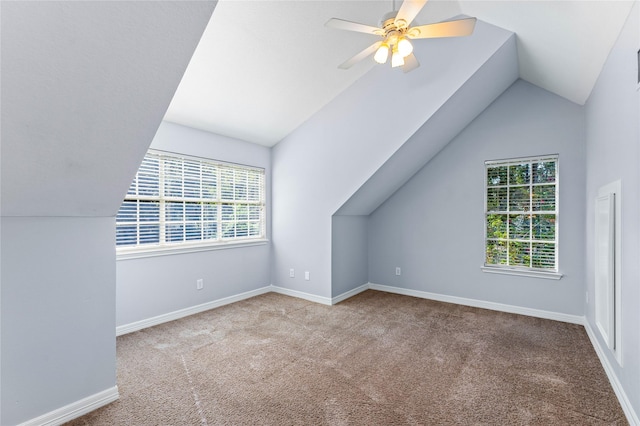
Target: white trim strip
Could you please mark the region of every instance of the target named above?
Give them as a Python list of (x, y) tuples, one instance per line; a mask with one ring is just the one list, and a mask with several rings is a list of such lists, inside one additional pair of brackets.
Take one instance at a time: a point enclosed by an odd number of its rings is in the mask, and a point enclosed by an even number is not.
[(290, 289), (272, 285), (269, 287), (273, 292), (277, 293), (290, 296), (299, 298), (321, 304), (328, 305), (332, 305), (332, 299), (330, 298), (319, 296), (312, 294), (295, 290)]
[(584, 321), (584, 316), (573, 315), (529, 308), (498, 303), (438, 294), (415, 290), (394, 287), (370, 283), (368, 288), (375, 290), (427, 299), (456, 304), (475, 307), (497, 311), (517, 314), (558, 321), (583, 325)]
[(539, 156), (519, 157), (506, 159), (490, 160), (484, 161), (485, 165), (490, 165), (492, 166), (505, 164), (510, 165), (521, 162), (543, 162), (548, 160), (553, 161), (557, 161), (559, 158), (559, 154), (551, 154)]
[(632, 405), (620, 382), (619, 381), (614, 369), (608, 359), (602, 346), (596, 336), (588, 321), (585, 320), (584, 325), (586, 331), (602, 365), (625, 414), (630, 425), (640, 426), (640, 418), (634, 410)]
[(481, 270), (486, 273), (502, 274), (506, 275), (521, 276), (557, 280), (561, 279), (563, 276), (563, 274), (554, 272), (547, 272), (528, 270), (523, 270), (506, 268), (483, 266), (482, 265)]
[(272, 287), (266, 286), (261, 288), (247, 292), (198, 305), (164, 314), (143, 320), (116, 327), (116, 336), (119, 336), (164, 323), (209, 310), (215, 308), (236, 302), (253, 297), (270, 292)]
[(60, 425), (97, 409), (110, 403), (115, 401), (119, 398), (119, 394), (117, 386), (110, 388), (57, 409), (33, 419), (20, 424), (19, 426), (55, 426)]
[(345, 300), (354, 296), (369, 289), (370, 287), (369, 283), (367, 283), (356, 288), (341, 294), (331, 299), (331, 305), (334, 305)]
[(226, 242), (218, 242), (211, 244), (178, 244), (171, 246), (166, 245), (152, 248), (143, 246), (128, 250), (126, 248), (120, 249), (116, 248), (116, 261), (120, 261), (160, 256), (184, 254), (216, 250), (222, 250), (238, 248), (243, 248), (255, 246), (265, 245), (269, 243), (269, 239), (257, 239), (253, 240), (244, 240), (246, 241), (237, 240)]

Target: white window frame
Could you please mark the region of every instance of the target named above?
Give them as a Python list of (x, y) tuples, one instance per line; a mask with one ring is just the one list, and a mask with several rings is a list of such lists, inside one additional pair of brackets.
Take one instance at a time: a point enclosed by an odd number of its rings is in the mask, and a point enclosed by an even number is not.
[[(481, 268), (483, 272), (551, 279), (559, 279), (563, 276), (559, 271), (559, 232), (560, 228), (559, 197), (560, 180), (559, 161), (559, 154), (485, 161), (483, 180), (484, 180), (484, 202), (483, 225), (484, 232), (483, 245), (483, 252), (484, 260)], [(507, 189), (507, 211), (488, 211), (488, 170), (498, 166), (518, 165), (528, 163), (532, 166), (533, 163), (555, 161), (555, 211), (540, 210), (540, 214), (555, 214), (555, 226), (553, 243), (555, 247), (553, 268), (538, 268), (531, 266), (500, 264), (487, 264), (487, 249), (489, 240), (498, 240), (487, 236), (487, 217), (491, 214), (507, 215), (507, 235), (505, 239), (498, 239), (507, 242), (507, 249), (510, 241), (516, 241), (527, 242), (531, 245), (539, 240), (533, 239), (533, 225), (530, 217), (537, 211), (533, 211), (533, 190), (534, 186), (549, 185), (549, 183), (534, 183), (531, 176), (531, 181), (525, 185), (530, 187), (529, 194), (529, 220), (529, 237), (520, 239), (510, 237), (509, 230), (509, 222), (508, 218), (510, 214), (522, 212), (510, 210), (509, 189), (524, 185), (509, 183), (509, 173), (507, 173), (507, 181), (506, 185), (490, 186), (493, 188), (502, 187)], [(507, 251), (507, 263), (510, 258)], [(542, 240), (548, 242), (552, 240)]]
[[(164, 151), (150, 149), (144, 158), (158, 160), (157, 193), (142, 195), (138, 193), (136, 185), (140, 176), (150, 169), (143, 169), (143, 162), (130, 187), (116, 218), (116, 240), (120, 229), (136, 226), (135, 244), (118, 245), (116, 241), (117, 260), (181, 253), (193, 252), (258, 245), (267, 243), (266, 232), (266, 181), (264, 168), (236, 164)], [(171, 184), (166, 182), (170, 173), (163, 166), (170, 162), (180, 165), (182, 175), (175, 180), (182, 195), (176, 196), (171, 194)], [(140, 201), (158, 203), (158, 220), (144, 220)], [(141, 243), (141, 225), (158, 226), (157, 233), (158, 242), (148, 243)], [(239, 222), (252, 228), (254, 235), (223, 237), (223, 230), (233, 228), (235, 233)], [(235, 180), (237, 176), (248, 176), (255, 180), (250, 186), (247, 179), (245, 195), (243, 199), (237, 198), (237, 184)], [(181, 220), (169, 220), (167, 209), (172, 204), (184, 206)], [(222, 176), (224, 172), (226, 177), (233, 176), (233, 196), (227, 192), (223, 193)], [(172, 232), (167, 230), (170, 225), (183, 227), (181, 241), (170, 241)], [(200, 238), (187, 239), (187, 224), (200, 226)], [(187, 204), (193, 205), (202, 204), (199, 216), (195, 219), (188, 219), (188, 211)], [(192, 175), (190, 180), (185, 178), (185, 165), (198, 164), (199, 175)], [(186, 196), (189, 181), (193, 182), (195, 176), (199, 195)], [(246, 207), (247, 214), (251, 206), (252, 218), (237, 218), (238, 206)], [(207, 178), (215, 180), (215, 193), (209, 191), (206, 195), (203, 189)], [(207, 224), (217, 231), (215, 238), (206, 238), (204, 229)], [(124, 205), (129, 201), (129, 207), (135, 202), (135, 212), (132, 208), (126, 214)], [(223, 212), (223, 204), (227, 212), (233, 210), (233, 218)], [(209, 207), (209, 214), (204, 212), (205, 205)], [(204, 170), (205, 166), (210, 173), (206, 176)], [(134, 220), (121, 220), (130, 218), (135, 216)]]

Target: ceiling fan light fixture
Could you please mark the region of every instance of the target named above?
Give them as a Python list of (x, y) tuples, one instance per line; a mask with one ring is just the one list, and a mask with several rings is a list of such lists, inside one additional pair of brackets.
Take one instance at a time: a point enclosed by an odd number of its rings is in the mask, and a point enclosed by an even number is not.
[(384, 64), (388, 60), (389, 52), (389, 45), (385, 43), (382, 43), (377, 50), (374, 56), (374, 60), (378, 63), (380, 64)]
[(404, 65), (404, 58), (399, 52), (396, 45), (393, 50), (392, 55), (391, 64), (392, 68), (400, 67)]
[(397, 49), (399, 53), (403, 58), (409, 56), (413, 51), (413, 46), (411, 42), (405, 37), (401, 37), (403, 38), (400, 38), (397, 44)]
[(416, 25), (414, 19), (424, 7), (428, 0), (402, 0), (402, 5), (396, 10), (394, 1), (394, 10), (384, 15), (381, 20), (378, 27), (337, 18), (331, 18), (326, 22), (325, 26), (342, 30), (353, 31), (381, 37), (375, 42), (337, 67), (341, 69), (348, 69), (356, 63), (367, 57), (373, 56), (376, 62), (382, 64), (387, 63), (391, 54), (391, 68), (401, 67), (405, 73), (413, 70), (420, 66), (414, 53), (413, 41), (419, 39), (454, 37), (468, 36), (473, 33), (477, 18), (471, 18), (455, 19), (423, 25)]

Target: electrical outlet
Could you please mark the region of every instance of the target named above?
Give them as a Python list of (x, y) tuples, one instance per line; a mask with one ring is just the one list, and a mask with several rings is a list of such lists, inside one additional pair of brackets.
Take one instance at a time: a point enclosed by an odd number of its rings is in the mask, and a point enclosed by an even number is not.
[(309, 281), (310, 279), (310, 273), (309, 271), (305, 271), (305, 280)]
[(396, 276), (400, 276), (401, 274), (401, 269), (400, 267), (396, 267), (395, 270), (395, 274)]
[(294, 278), (295, 276), (295, 272), (293, 268), (289, 270), (289, 276), (290, 278)]
[(202, 290), (203, 288), (203, 279), (197, 279), (196, 284), (197, 291), (198, 290)]

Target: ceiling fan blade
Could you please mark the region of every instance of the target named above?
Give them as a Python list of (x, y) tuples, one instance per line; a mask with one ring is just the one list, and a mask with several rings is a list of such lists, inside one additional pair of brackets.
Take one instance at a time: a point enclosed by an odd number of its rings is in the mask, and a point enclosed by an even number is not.
[(411, 39), (432, 38), (449, 37), (468, 36), (473, 32), (477, 18), (466, 18), (464, 19), (456, 20), (424, 25), (410, 28), (406, 35)]
[(411, 53), (411, 54), (404, 58), (404, 64), (402, 67), (403, 73), (407, 73), (419, 67), (421, 65), (420, 64), (417, 59), (413, 53)]
[(358, 23), (345, 20), (337, 18), (330, 18), (325, 24), (325, 26), (342, 30), (352, 31), (370, 34), (377, 35), (383, 35), (385, 31), (380, 28)]
[(347, 69), (368, 56), (374, 53), (382, 43), (382, 41), (378, 41), (357, 54), (340, 65), (338, 68), (343, 69)]
[(409, 27), (411, 23), (417, 15), (422, 9), (428, 0), (405, 0), (401, 6), (395, 18), (395, 24), (400, 28), (405, 28)]

